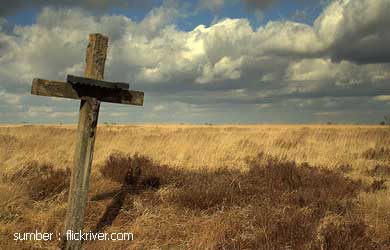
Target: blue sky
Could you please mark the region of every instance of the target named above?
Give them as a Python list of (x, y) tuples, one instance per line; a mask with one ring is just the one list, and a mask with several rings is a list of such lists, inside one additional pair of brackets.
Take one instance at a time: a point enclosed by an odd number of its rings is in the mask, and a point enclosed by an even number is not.
[(327, 122), (350, 123), (378, 123), (389, 113), (390, 101), (390, 47), (389, 15), (390, 5), (389, 0), (227, 0), (193, 0), (189, 1), (161, 0), (145, 0), (49, 1), (45, 0), (29, 1), (16, 0), (11, 2), (1, 0), (0, 21), (0, 123), (76, 123), (78, 103), (73, 100), (62, 100), (33, 96), (29, 94), (32, 78), (37, 77), (63, 81), (67, 74), (83, 75), (85, 47), (89, 33), (102, 32), (110, 38), (105, 80), (129, 81), (133, 89), (145, 91), (145, 106), (140, 108), (110, 104), (102, 104), (101, 122), (137, 123), (323, 123)]
[[(323, 3), (311, 0), (301, 1), (279, 1), (263, 10), (261, 10), (263, 18), (260, 21), (257, 16), (258, 10), (248, 7), (243, 1), (227, 1), (224, 5), (219, 8), (214, 10), (210, 9), (199, 9), (198, 0), (193, 0), (182, 3), (190, 12), (188, 16), (183, 20), (177, 22), (177, 26), (181, 29), (187, 31), (191, 30), (200, 24), (210, 25), (216, 18), (247, 18), (255, 29), (259, 24), (274, 20), (287, 19), (294, 19), (297, 13), (304, 13), (305, 17), (298, 20), (309, 24), (312, 23), (326, 5)], [(148, 13), (151, 8), (162, 5), (164, 1), (158, 0), (154, 0), (152, 4), (146, 8), (130, 8), (110, 7), (104, 10), (104, 14), (123, 15), (140, 22)], [(44, 5), (27, 7), (9, 15), (6, 17), (9, 23), (15, 25), (30, 25), (34, 23), (41, 9)], [(96, 12), (96, 10), (91, 11)]]

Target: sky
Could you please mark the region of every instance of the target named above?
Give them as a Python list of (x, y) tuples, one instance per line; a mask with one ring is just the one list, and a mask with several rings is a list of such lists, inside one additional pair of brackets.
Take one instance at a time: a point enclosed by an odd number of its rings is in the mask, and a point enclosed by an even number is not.
[(101, 33), (109, 36), (109, 45), (105, 71), (105, 81), (129, 82), (131, 89), (145, 92), (144, 107), (102, 103), (99, 118), (99, 123), (226, 123), (230, 124), (277, 123), (307, 124), (312, 123), (344, 123), (377, 124), (390, 114), (390, 0), (193, 0), (189, 1), (167, 0), (62, 0), (10, 1), (0, 0), (0, 123), (77, 123), (79, 101), (30, 95), (32, 79), (36, 77), (64, 82), (67, 74), (84, 75), (85, 53), (89, 33)]

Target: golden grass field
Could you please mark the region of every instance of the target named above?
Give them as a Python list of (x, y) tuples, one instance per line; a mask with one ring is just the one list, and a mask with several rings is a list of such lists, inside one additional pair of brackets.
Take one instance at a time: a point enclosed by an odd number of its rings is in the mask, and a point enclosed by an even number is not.
[[(390, 127), (384, 126), (331, 125), (100, 125), (98, 129), (90, 185), (90, 197), (86, 213), (85, 230), (112, 232), (133, 232), (134, 241), (90, 241), (85, 243), (85, 249), (207, 249), (212, 250), (256, 249), (295, 250), (316, 249), (322, 250), (347, 249), (390, 249)], [(67, 192), (75, 142), (75, 125), (1, 125), (0, 130), (0, 249), (54, 249), (58, 241), (13, 241), (13, 232), (61, 232), (66, 210)], [(129, 186), (133, 187), (130, 192), (117, 195)], [(125, 180), (126, 175), (135, 177)]]

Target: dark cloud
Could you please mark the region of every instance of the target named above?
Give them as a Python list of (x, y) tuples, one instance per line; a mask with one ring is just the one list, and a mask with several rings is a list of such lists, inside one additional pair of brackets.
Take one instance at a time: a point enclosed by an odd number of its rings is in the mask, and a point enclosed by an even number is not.
[[(331, 56), (334, 61), (339, 62), (342, 60), (347, 60), (361, 64), (380, 63), (390, 63), (390, 30), (387, 28), (390, 23), (390, 17), (386, 18), (378, 19), (376, 22), (370, 23), (362, 29), (357, 29), (351, 32), (347, 32), (334, 43), (330, 50)], [(390, 14), (390, 9), (386, 11)]]
[(340, 13), (341, 17), (336, 30), (336, 34), (335, 40), (330, 48), (330, 54), (333, 61), (338, 62), (345, 60), (351, 61), (359, 64), (382, 63), (390, 63), (390, 47), (387, 45), (390, 44), (390, 32), (389, 28), (390, 20), (390, 1), (380, 1), (362, 0), (360, 1), (351, 1), (347, 2)]
[(6, 53), (9, 47), (8, 43), (1, 41), (0, 42), (0, 57), (5, 53)]
[(20, 11), (32, 8), (40, 8), (45, 6), (66, 7), (80, 7), (89, 10), (97, 11), (102, 10), (108, 9), (112, 7), (125, 8), (134, 8), (147, 9), (153, 7), (153, 0), (94, 0), (36, 0), (32, 1), (20, 0), (0, 0), (0, 16), (7, 16), (12, 15)]
[(390, 44), (390, 37), (383, 38), (377, 37), (372, 39), (364, 40), (364, 36), (361, 40), (345, 43), (346, 44), (340, 43), (336, 44), (337, 46), (332, 47), (331, 55), (333, 62), (339, 62), (343, 60), (348, 60), (360, 64), (385, 63), (390, 63), (390, 49), (388, 45)]

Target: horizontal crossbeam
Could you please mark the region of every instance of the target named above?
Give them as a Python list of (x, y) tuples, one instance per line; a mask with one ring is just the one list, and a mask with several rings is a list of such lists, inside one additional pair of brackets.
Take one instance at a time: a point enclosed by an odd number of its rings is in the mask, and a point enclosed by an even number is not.
[(92, 97), (102, 102), (118, 103), (122, 104), (135, 105), (142, 106), (144, 99), (144, 93), (139, 91), (135, 91), (118, 88), (103, 88), (95, 86), (91, 86), (82, 84), (72, 84), (67, 82), (63, 82), (53, 81), (36, 78), (34, 78), (32, 84), (31, 94), (45, 96), (60, 97), (64, 98), (77, 99), (87, 99), (87, 97)]
[(67, 75), (67, 81), (68, 83), (77, 84), (82, 84), (99, 87), (108, 88), (119, 88), (128, 90), (129, 89), (129, 85), (128, 83), (116, 82), (110, 82), (99, 80), (88, 78), (70, 75)]

